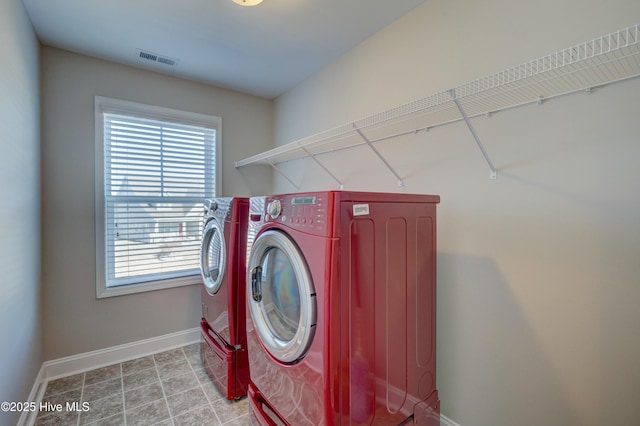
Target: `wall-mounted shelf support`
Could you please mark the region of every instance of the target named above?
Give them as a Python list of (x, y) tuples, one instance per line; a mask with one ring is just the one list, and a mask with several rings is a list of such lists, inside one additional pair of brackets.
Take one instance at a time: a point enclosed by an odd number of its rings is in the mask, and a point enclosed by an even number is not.
[(488, 154), (473, 127), (467, 115), (459, 101), (456, 96), (455, 89), (450, 89), (449, 92), (455, 104), (474, 139), (481, 152), (487, 163), (490, 169), (489, 179), (497, 179), (497, 171), (492, 162)]
[(343, 185), (341, 181), (333, 174), (317, 159), (315, 155), (310, 152), (302, 145), (300, 145), (300, 147), (306, 154), (309, 157), (327, 173), (335, 182), (339, 185), (340, 189), (343, 189)]
[(300, 186), (295, 184), (288, 176), (273, 163), (269, 163), (274, 169), (277, 173), (290, 183), (291, 185), (295, 187), (298, 192), (300, 190)]
[(394, 169), (374, 146), (371, 142), (358, 127), (354, 123), (353, 127), (355, 130), (364, 141), (379, 158), (384, 164), (391, 172), (396, 178), (398, 182), (398, 186), (402, 187), (404, 184), (403, 180)]

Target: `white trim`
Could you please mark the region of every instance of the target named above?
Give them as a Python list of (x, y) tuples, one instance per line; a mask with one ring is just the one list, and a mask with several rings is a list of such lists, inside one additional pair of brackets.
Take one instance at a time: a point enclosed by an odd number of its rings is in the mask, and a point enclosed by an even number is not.
[[(400, 389), (389, 385), (381, 378), (376, 378), (376, 388), (375, 392), (382, 400), (387, 393), (395, 394), (396, 398), (399, 400), (406, 397), (408, 404), (404, 405), (407, 407), (413, 407), (421, 402), (420, 400), (414, 396), (409, 394), (407, 395)], [(440, 426), (462, 426), (446, 416), (440, 412)], [(386, 403), (383, 401), (376, 401), (379, 403)], [(411, 413), (406, 413), (404, 414), (408, 415)]]
[(442, 414), (440, 414), (440, 426), (462, 426), (446, 416)]
[[(44, 363), (40, 369), (33, 386), (31, 391), (26, 401), (30, 401), (35, 402), (38, 406), (42, 400), (44, 393), (46, 389), (45, 370)], [(37, 411), (23, 411), (17, 423), (18, 426), (33, 425), (35, 422), (37, 414)]]
[(104, 167), (104, 113), (126, 114), (136, 117), (157, 120), (165, 120), (183, 124), (215, 129), (215, 158), (214, 167), (215, 171), (214, 196), (218, 195), (222, 188), (222, 118), (218, 116), (192, 112), (99, 96), (94, 96), (94, 152), (95, 172), (94, 180), (95, 198), (94, 203), (96, 274), (95, 278), (96, 298), (98, 299), (197, 284), (201, 283), (196, 267), (196, 275), (187, 275), (179, 277), (112, 287), (106, 287), (107, 268), (105, 257)]
[(191, 285), (202, 285), (201, 275), (197, 274), (187, 276), (174, 278), (157, 281), (129, 285), (125, 285), (107, 288), (104, 286), (96, 287), (96, 298), (99, 299), (124, 295), (146, 292)]
[[(172, 349), (200, 341), (200, 327), (183, 331), (93, 351), (44, 362), (37, 376), (28, 399), (38, 404), (41, 402), (48, 382), (54, 379), (80, 373), (102, 367)], [(28, 412), (24, 411), (18, 422), (18, 426), (34, 425), (37, 412)]]
[(200, 327), (130, 343), (129, 343), (49, 361), (43, 363), (45, 370), (45, 378), (48, 380), (71, 375), (120, 362), (126, 361), (159, 352), (183, 346), (192, 343), (198, 342), (200, 338)]

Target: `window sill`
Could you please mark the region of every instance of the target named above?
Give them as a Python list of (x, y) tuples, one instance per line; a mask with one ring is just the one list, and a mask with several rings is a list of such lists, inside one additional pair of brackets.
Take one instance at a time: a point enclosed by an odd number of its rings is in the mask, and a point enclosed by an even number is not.
[(163, 280), (136, 284), (125, 285), (107, 288), (103, 285), (99, 285), (96, 289), (96, 298), (99, 299), (120, 296), (166, 289), (178, 287), (202, 284), (202, 280), (200, 275), (193, 275), (191, 276), (183, 277)]

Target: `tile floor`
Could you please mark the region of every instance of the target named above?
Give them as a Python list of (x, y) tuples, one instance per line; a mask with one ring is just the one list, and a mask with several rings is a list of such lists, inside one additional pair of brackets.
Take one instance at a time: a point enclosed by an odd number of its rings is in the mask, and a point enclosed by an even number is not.
[[(66, 408), (66, 404), (76, 402), (78, 410), (56, 412), (55, 410), (41, 411), (36, 420), (35, 425), (121, 425), (130, 426), (137, 425), (188, 426), (221, 425), (244, 426), (250, 424), (247, 397), (237, 401), (227, 401), (208, 378), (200, 359), (200, 345), (196, 343), (179, 348), (55, 380), (49, 382), (42, 401), (55, 407), (57, 403)], [(83, 412), (83, 407), (89, 408)]]

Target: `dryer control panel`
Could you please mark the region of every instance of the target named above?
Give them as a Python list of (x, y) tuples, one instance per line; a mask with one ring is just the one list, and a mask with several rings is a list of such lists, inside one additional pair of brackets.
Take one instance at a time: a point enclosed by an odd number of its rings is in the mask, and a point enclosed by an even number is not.
[(265, 205), (265, 222), (275, 222), (292, 228), (299, 229), (305, 232), (325, 234), (328, 223), (331, 213), (328, 207), (329, 203), (326, 194), (292, 194), (288, 195), (267, 197)]

